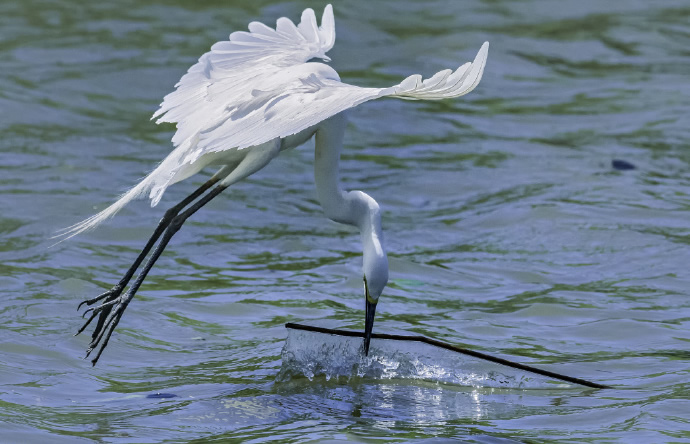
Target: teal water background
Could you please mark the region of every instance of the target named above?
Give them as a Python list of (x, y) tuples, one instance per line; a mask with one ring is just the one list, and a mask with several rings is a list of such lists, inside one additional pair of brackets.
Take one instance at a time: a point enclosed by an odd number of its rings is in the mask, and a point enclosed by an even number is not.
[[(482, 84), (470, 95), (456, 100), (430, 103), (378, 100), (352, 111), (342, 163), (343, 186), (366, 191), (381, 203), (392, 278), (379, 306), (375, 330), (421, 334), (617, 387), (612, 390), (557, 388), (545, 390), (497, 389), (405, 380), (298, 378), (276, 382), (288, 321), (346, 328), (363, 328), (361, 249), (357, 230), (328, 221), (317, 204), (313, 182), (313, 145), (286, 152), (264, 170), (225, 193), (194, 216), (172, 242), (129, 307), (97, 368), (82, 358), (88, 335), (72, 336), (81, 324), (76, 304), (111, 287), (131, 263), (166, 208), (187, 194), (208, 175), (171, 187), (159, 208), (137, 201), (100, 229), (49, 249), (51, 234), (102, 209), (156, 165), (171, 149), (172, 126), (154, 124), (148, 119), (185, 70), (214, 43), (255, 19), (272, 25), (280, 15), (297, 20), (306, 6), (322, 12), (324, 1), (133, 1), (3, 0), (0, 4), (0, 392), (0, 442), (326, 442), (330, 440), (432, 442), (459, 439), (469, 442), (690, 442), (690, 149), (690, 4), (684, 1), (596, 1), (590, 0), (350, 1), (334, 2), (337, 36), (331, 63), (345, 81), (362, 86), (391, 86), (413, 72), (427, 76), (471, 59), (485, 39), (492, 43)], [(614, 158), (636, 164), (634, 171), (613, 170)], [(146, 398), (157, 392), (175, 394), (175, 398)]]

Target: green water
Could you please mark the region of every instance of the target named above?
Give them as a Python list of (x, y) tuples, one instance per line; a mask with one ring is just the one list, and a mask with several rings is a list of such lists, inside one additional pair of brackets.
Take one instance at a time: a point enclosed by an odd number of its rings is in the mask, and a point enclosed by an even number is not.
[[(0, 302), (0, 442), (322, 442), (344, 440), (367, 442), (505, 442), (689, 442), (690, 278), (690, 6), (686, 1), (351, 1), (334, 3), (337, 37), (331, 64), (345, 81), (364, 86), (391, 86), (413, 72), (428, 75), (471, 59), (485, 39), (492, 44), (482, 84), (469, 97), (425, 104), (381, 99), (352, 111), (341, 170), (345, 187), (365, 190), (381, 203), (392, 277), (379, 305), (375, 330), (426, 335), (555, 371), (614, 385), (616, 389), (499, 389), (415, 380), (297, 378), (277, 382), (288, 321), (342, 328), (363, 328), (361, 249), (356, 230), (326, 220), (315, 198), (311, 144), (283, 154), (264, 170), (207, 205), (178, 233), (129, 307), (97, 368), (82, 358), (89, 336), (72, 337), (80, 325), (76, 304), (111, 287), (131, 263), (166, 208), (193, 190), (207, 175), (171, 188), (158, 208), (137, 201), (100, 229), (49, 249), (49, 235), (102, 209), (156, 165), (171, 149), (172, 126), (152, 124), (148, 119), (185, 70), (214, 43), (255, 19), (271, 24), (282, 15), (296, 20), (306, 6), (322, 12), (324, 1), (66, 1), (2, 0), (0, 6)], [(612, 168), (614, 158), (630, 162), (638, 168), (623, 172)], [(146, 398), (158, 392), (177, 395), (171, 398)]]

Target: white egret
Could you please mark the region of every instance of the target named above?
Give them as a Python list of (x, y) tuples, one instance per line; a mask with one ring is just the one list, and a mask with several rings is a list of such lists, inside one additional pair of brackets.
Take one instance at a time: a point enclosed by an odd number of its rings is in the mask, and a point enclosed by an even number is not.
[[(327, 5), (319, 27), (313, 9), (305, 9), (298, 26), (286, 18), (278, 18), (275, 30), (259, 22), (249, 23), (249, 32), (233, 32), (227, 41), (218, 42), (189, 69), (153, 116), (158, 122), (176, 123), (177, 129), (172, 139), (175, 149), (145, 178), (105, 210), (67, 229), (63, 235), (68, 238), (90, 229), (114, 215), (133, 199), (148, 195), (153, 206), (158, 204), (167, 187), (197, 173), (207, 166), (220, 167), (214, 176), (189, 196), (167, 211), (142, 251), (120, 281), (111, 289), (79, 305), (102, 303), (87, 310), (91, 315), (77, 334), (81, 333), (97, 315), (98, 319), (86, 356), (101, 344), (93, 361), (95, 365), (125, 310), (153, 265), (184, 221), (228, 187), (263, 168), (282, 151), (297, 147), (315, 135), (315, 180), (318, 199), (327, 217), (338, 222), (355, 226), (360, 229), (363, 248), (364, 291), (366, 302), (364, 353), (368, 352), (377, 301), (388, 281), (388, 261), (382, 241), (380, 207), (373, 198), (361, 191), (343, 191), (338, 182), (338, 165), (346, 123), (345, 110), (381, 96), (413, 100), (436, 100), (461, 96), (473, 90), (481, 79), (488, 52), (488, 42), (484, 43), (472, 63), (465, 63), (456, 70), (444, 70), (423, 81), (420, 75), (409, 76), (399, 84), (388, 88), (363, 88), (343, 83), (334, 69), (323, 63), (309, 62), (313, 57), (329, 61), (326, 52), (334, 46), (335, 31), (332, 7)], [(153, 250), (138, 276), (124, 293), (126, 287), (151, 250)]]

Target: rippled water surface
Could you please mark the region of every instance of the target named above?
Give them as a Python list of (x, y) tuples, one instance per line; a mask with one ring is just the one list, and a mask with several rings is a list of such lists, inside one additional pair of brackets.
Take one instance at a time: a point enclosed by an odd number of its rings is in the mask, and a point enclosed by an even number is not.
[[(76, 304), (113, 286), (134, 258), (167, 206), (191, 192), (209, 173), (171, 188), (156, 209), (137, 201), (100, 229), (48, 249), (50, 234), (103, 208), (146, 173), (171, 150), (172, 126), (152, 124), (149, 117), (186, 69), (215, 42), (256, 19), (272, 24), (281, 15), (297, 20), (304, 7), (323, 10), (324, 1), (132, 1), (3, 0), (0, 4), (0, 299), (0, 442), (325, 442), (329, 440), (443, 442), (446, 438), (480, 442), (525, 441), (690, 442), (690, 301), (690, 5), (684, 1), (501, 0), (439, 1), (347, 1), (334, 4), (338, 36), (331, 63), (345, 81), (364, 86), (391, 86), (413, 72), (428, 75), (471, 59), (485, 39), (492, 43), (483, 83), (470, 95), (457, 100), (429, 103), (379, 100), (352, 111), (342, 162), (342, 182), (347, 188), (365, 190), (381, 203), (392, 277), (378, 308), (376, 331), (419, 334), (617, 387), (608, 391), (570, 387), (500, 388), (428, 379), (303, 376), (278, 378), (288, 321), (342, 328), (363, 328), (361, 249), (357, 230), (326, 220), (315, 198), (312, 144), (283, 154), (264, 170), (227, 192), (195, 215), (174, 239), (128, 309), (97, 368), (82, 358), (88, 336), (72, 337), (80, 324)], [(637, 168), (620, 172), (611, 166), (619, 158)]]

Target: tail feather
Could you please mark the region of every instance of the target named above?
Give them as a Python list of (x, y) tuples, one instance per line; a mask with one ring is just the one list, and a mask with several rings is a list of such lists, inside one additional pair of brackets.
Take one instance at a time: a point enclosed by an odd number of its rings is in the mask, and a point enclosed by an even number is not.
[(130, 202), (146, 194), (156, 183), (156, 169), (140, 182), (135, 186), (120, 196), (118, 200), (100, 212), (76, 224), (58, 231), (58, 233), (52, 237), (60, 240), (55, 244), (57, 244), (73, 237), (77, 235), (93, 229), (100, 224), (116, 214)]
[[(120, 196), (118, 200), (102, 211), (76, 224), (58, 231), (53, 238), (58, 240), (55, 245), (82, 233), (93, 229), (103, 222), (115, 215), (129, 203), (133, 200), (144, 197), (150, 193), (151, 204), (152, 208), (157, 205), (168, 186), (181, 180), (199, 171), (203, 165), (199, 164), (195, 169), (184, 169), (180, 170), (182, 157), (187, 153), (189, 148), (189, 144), (182, 144), (174, 150), (150, 173), (135, 186)], [(187, 174), (178, 174), (181, 172)]]

